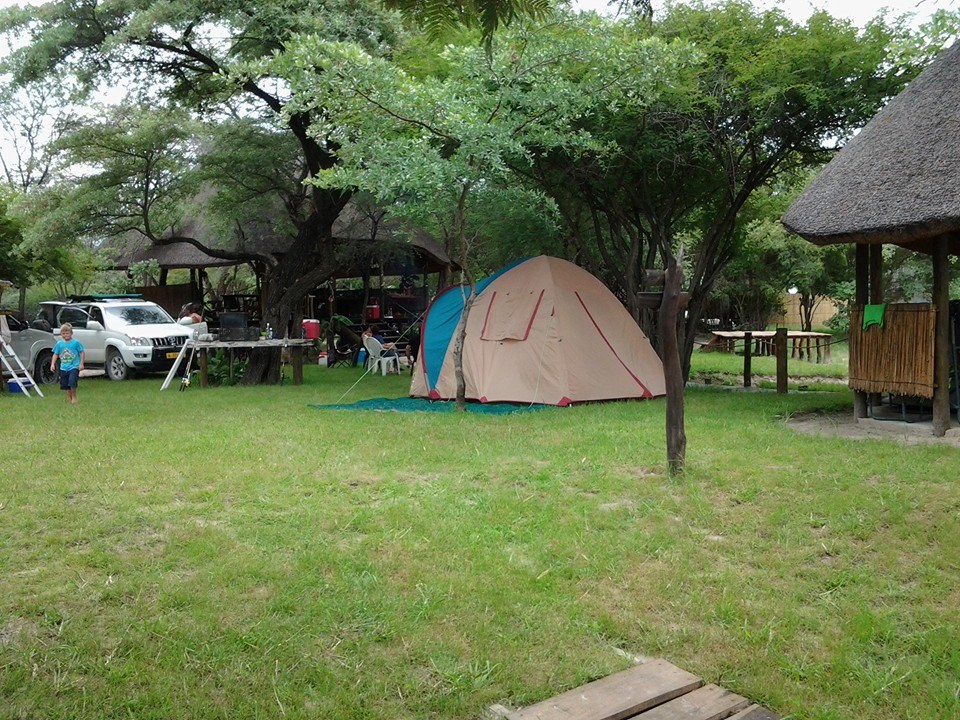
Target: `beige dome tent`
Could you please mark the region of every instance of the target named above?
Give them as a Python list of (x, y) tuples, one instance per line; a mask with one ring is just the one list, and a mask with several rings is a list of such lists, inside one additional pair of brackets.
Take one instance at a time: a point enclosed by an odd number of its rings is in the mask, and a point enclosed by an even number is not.
[[(463, 359), (467, 398), (484, 402), (502, 401), (566, 406), (573, 402), (654, 397), (666, 394), (662, 363), (647, 339), (621, 303), (596, 277), (572, 263), (553, 257), (541, 256), (519, 261), (477, 284), (477, 296), (468, 318)], [(456, 329), (463, 311), (465, 287), (457, 285), (442, 292), (433, 301), (425, 314), (418, 362), (413, 375), (410, 396), (449, 400), (456, 395), (453, 356)]]

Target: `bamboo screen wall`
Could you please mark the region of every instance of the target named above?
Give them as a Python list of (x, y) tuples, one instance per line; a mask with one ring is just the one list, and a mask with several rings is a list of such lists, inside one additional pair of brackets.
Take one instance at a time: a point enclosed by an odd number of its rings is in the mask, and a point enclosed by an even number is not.
[(898, 395), (932, 398), (934, 386), (934, 353), (936, 310), (931, 304), (890, 304), (886, 307), (883, 327), (872, 326), (866, 330), (862, 329), (863, 306), (852, 306), (851, 313), (849, 375), (849, 386), (855, 390), (870, 393), (890, 393)]

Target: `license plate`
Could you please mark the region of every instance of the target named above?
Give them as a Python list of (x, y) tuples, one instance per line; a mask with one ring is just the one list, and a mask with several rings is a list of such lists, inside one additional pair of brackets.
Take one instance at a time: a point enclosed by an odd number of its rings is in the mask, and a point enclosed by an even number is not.
[(179, 353), (175, 352), (169, 352), (167, 353), (166, 354), (166, 359), (175, 359), (178, 357)]

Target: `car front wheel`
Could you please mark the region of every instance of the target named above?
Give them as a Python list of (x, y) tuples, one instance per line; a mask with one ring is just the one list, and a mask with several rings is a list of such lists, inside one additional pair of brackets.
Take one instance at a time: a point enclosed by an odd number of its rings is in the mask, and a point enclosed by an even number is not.
[(117, 381), (126, 380), (129, 376), (129, 369), (124, 360), (120, 352), (114, 348), (110, 348), (107, 352), (106, 363), (105, 367), (106, 373), (110, 380)]
[(51, 370), (52, 351), (46, 350), (40, 352), (35, 362), (34, 371), (34, 380), (39, 384), (44, 385), (56, 383), (58, 374), (56, 368)]

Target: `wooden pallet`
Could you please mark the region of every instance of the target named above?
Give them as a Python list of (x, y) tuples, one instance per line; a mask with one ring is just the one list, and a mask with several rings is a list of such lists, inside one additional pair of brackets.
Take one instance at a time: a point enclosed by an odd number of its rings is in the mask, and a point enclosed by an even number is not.
[(507, 720), (685, 720), (780, 720), (778, 716), (721, 687), (711, 684), (704, 685), (701, 679), (661, 659), (656, 659), (574, 689), (539, 703), (506, 715)]

